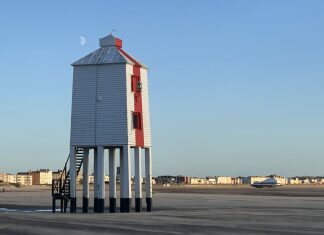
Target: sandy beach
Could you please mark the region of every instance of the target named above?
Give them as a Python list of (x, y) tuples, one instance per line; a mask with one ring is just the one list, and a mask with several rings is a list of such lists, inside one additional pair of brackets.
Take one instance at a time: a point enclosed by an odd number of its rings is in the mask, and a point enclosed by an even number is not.
[[(285, 186), (272, 189), (255, 189), (248, 186), (179, 186), (165, 187), (154, 185), (154, 211), (150, 213), (144, 212), (123, 214), (119, 213), (113, 214), (106, 213), (102, 214), (96, 214), (92, 213), (84, 214), (80, 212), (76, 214), (51, 213), (51, 192), (49, 187), (32, 186), (20, 188), (6, 187), (4, 193), (0, 192), (0, 234), (131, 234), (258, 234), (323, 234), (324, 228), (324, 187), (320, 185), (294, 186)], [(78, 190), (78, 206), (80, 211), (81, 203), (81, 190)], [(92, 199), (89, 206), (92, 207)]]

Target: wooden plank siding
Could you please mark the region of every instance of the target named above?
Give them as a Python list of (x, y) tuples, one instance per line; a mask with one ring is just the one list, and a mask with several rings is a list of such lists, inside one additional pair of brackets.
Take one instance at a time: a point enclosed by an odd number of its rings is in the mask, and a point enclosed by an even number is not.
[(120, 145), (129, 144), (128, 140), (127, 125), (128, 121), (126, 92), (126, 64), (106, 64), (102, 65), (74, 66), (73, 90), (72, 99), (71, 137), (71, 145), (102, 145), (106, 146), (111, 145)]
[(71, 126), (71, 134), (70, 139), (71, 145), (95, 145), (95, 119), (96, 95), (96, 82), (97, 68), (96, 64), (91, 66), (75, 66), (73, 72), (73, 80), (72, 103)]
[(147, 69), (143, 68), (141, 68), (141, 72), (142, 90), (142, 100), (143, 118), (144, 138), (144, 146), (147, 147), (151, 147), (151, 135), (150, 116), (148, 92), (148, 84)]
[(132, 114), (134, 110), (134, 92), (132, 92), (131, 84), (132, 82), (133, 69), (133, 65), (131, 64), (127, 64), (126, 67), (127, 85), (127, 111), (128, 109), (127, 116), (128, 121), (127, 123), (129, 140), (129, 144), (134, 147), (136, 143), (135, 138), (135, 129), (133, 129), (132, 118)]
[(110, 145), (119, 145), (128, 144), (127, 125), (127, 108), (126, 101), (127, 103), (126, 92), (126, 64), (106, 64), (104, 65), (99, 65), (98, 68), (97, 99), (102, 99), (97, 101), (96, 114), (96, 145), (101, 145), (105, 146)]

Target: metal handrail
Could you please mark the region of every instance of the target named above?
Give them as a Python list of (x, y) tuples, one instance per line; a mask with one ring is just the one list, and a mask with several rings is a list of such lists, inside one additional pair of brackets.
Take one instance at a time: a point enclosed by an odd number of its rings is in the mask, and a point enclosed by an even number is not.
[[(53, 179), (52, 182), (52, 186), (53, 206), (53, 211), (55, 214), (55, 200), (60, 199), (61, 201), (61, 212), (66, 212), (67, 204), (68, 206), (68, 201), (70, 198), (70, 192), (69, 183), (70, 183), (68, 179), (70, 172), (70, 170), (68, 170), (68, 163), (70, 159), (70, 155), (69, 155), (66, 161), (63, 169), (61, 173), (57, 179)], [(82, 156), (80, 164), (78, 164), (77, 174), (75, 175), (78, 175), (81, 169), (81, 167), (83, 163), (83, 156)], [(77, 154), (83, 154), (83, 148), (77, 148)]]
[(68, 157), (65, 163), (64, 168), (60, 176), (60, 179), (62, 179), (64, 172), (65, 174), (65, 179), (67, 175), (66, 174), (66, 170), (68, 162), (70, 158), (70, 155), (68, 155)]
[[(69, 195), (69, 191), (65, 188), (68, 181), (69, 180), (67, 180), (70, 173), (71, 172), (67, 169), (69, 160), (70, 160), (70, 155), (69, 155), (66, 161), (63, 169), (61, 173), (59, 178), (55, 180), (53, 180), (52, 185), (52, 192), (56, 191), (58, 193), (63, 196), (65, 196)], [(81, 168), (77, 169), (77, 176), (79, 173), (80, 169)], [(82, 166), (83, 158), (82, 160), (81, 164)]]

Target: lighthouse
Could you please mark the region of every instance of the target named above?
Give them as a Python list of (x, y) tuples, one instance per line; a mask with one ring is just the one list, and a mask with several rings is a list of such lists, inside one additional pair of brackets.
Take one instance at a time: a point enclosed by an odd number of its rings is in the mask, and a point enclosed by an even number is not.
[[(94, 197), (94, 212), (105, 212), (105, 205), (108, 205), (106, 198), (109, 199), (109, 212), (117, 212), (116, 161), (119, 156), (120, 178), (120, 198), (119, 202), (120, 212), (130, 212), (132, 208), (131, 175), (131, 156), (134, 156), (135, 180), (135, 211), (140, 212), (142, 208), (142, 177), (141, 160), (145, 158), (145, 186), (146, 210), (151, 212), (152, 206), (151, 128), (150, 122), (147, 67), (125, 51), (122, 46), (122, 40), (111, 34), (100, 39), (98, 49), (73, 63), (73, 82), (71, 124), (69, 169), (67, 179), (69, 187), (70, 212), (77, 212), (76, 178), (82, 167), (83, 174), (83, 204), (82, 208), (83, 212), (88, 212), (89, 196), (89, 187), (88, 176), (90, 171), (89, 160), (89, 151), (93, 151)], [(105, 195), (105, 161), (109, 161), (109, 195)]]

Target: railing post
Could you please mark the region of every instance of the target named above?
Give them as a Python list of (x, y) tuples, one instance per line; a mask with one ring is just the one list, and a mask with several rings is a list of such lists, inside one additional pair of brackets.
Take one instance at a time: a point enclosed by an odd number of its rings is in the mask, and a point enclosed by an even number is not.
[(59, 195), (62, 196), (62, 179), (59, 179)]
[(52, 179), (52, 198), (54, 195), (54, 187), (55, 187), (54, 183), (54, 179)]
[(52, 199), (52, 212), (55, 213), (56, 211), (56, 199), (54, 196)]

